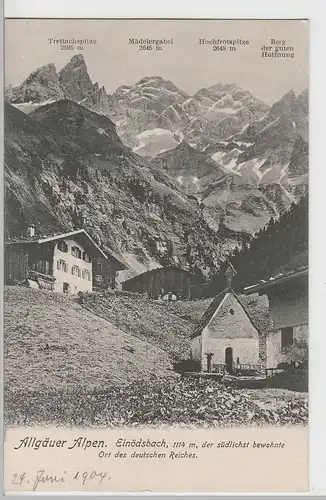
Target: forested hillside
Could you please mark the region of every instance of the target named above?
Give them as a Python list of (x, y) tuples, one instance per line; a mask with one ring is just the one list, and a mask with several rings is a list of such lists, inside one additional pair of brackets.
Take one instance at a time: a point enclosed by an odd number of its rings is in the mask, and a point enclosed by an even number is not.
[[(271, 219), (267, 226), (257, 232), (253, 239), (240, 250), (237, 249), (228, 256), (238, 274), (233, 279), (233, 287), (241, 291), (244, 287), (264, 279), (304, 267), (308, 266), (308, 194), (302, 198), (298, 204), (292, 204), (289, 211), (284, 214), (277, 220)], [(211, 286), (207, 290), (205, 296), (213, 296), (225, 287), (225, 276), (224, 276), (227, 260), (221, 267), (220, 272), (213, 277)]]
[(271, 220), (267, 226), (258, 232), (249, 245), (242, 251), (235, 251), (231, 257), (232, 262), (238, 272), (238, 285), (243, 286), (251, 284), (258, 280), (303, 267), (308, 265), (308, 196), (306, 195), (297, 205), (293, 204), (288, 212), (281, 216), (278, 221)]

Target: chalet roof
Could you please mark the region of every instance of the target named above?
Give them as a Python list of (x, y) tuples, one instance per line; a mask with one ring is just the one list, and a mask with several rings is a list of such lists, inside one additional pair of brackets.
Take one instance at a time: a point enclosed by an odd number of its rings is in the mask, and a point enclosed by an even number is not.
[(192, 274), (188, 271), (183, 269), (176, 266), (164, 266), (146, 271), (131, 278), (125, 281), (124, 282), (124, 283), (128, 283), (133, 281), (137, 281), (137, 280), (142, 278), (156, 273), (160, 271), (169, 269), (170, 270), (175, 270), (181, 273), (187, 274), (187, 275), (191, 276)]
[(249, 294), (259, 292), (285, 284), (290, 284), (293, 280), (298, 278), (308, 276), (308, 266), (302, 266), (299, 268), (295, 269), (285, 272), (280, 272), (276, 274), (265, 279), (263, 279), (256, 283), (252, 285), (248, 286), (244, 288), (244, 293), (248, 295)]
[(226, 288), (216, 296), (211, 303), (201, 318), (196, 328), (191, 337), (194, 338), (200, 335), (205, 327), (209, 324), (213, 317), (215, 313), (219, 308), (223, 300), (227, 294), (232, 294), (240, 305), (243, 310), (251, 323), (256, 330), (260, 332), (259, 328), (255, 324), (246, 308), (242, 303), (240, 299), (237, 295), (232, 288)]
[(107, 256), (100, 248), (91, 237), (84, 229), (75, 230), (70, 232), (53, 235), (48, 237), (38, 238), (37, 237), (26, 239), (27, 238), (17, 241), (12, 241), (6, 242), (6, 245), (28, 245), (37, 244), (41, 245), (49, 242), (76, 236), (89, 246), (91, 246), (95, 253), (102, 258), (107, 259)]

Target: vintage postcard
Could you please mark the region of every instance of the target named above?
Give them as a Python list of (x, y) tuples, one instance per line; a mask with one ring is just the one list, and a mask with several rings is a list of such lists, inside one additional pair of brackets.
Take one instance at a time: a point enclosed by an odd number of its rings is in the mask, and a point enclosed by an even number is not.
[(309, 24), (307, 20), (5, 19), (5, 259), (4, 342), (5, 489), (7, 493), (34, 492), (304, 492), (308, 491), (308, 306)]

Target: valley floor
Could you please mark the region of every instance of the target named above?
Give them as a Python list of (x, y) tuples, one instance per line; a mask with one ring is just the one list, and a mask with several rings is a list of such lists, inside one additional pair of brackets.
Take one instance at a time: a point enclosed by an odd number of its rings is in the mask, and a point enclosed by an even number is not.
[(233, 425), (304, 424), (308, 419), (307, 394), (270, 388), (257, 391), (229, 389), (213, 381), (199, 381), (184, 379), (173, 371), (173, 363), (189, 355), (189, 336), (195, 324), (211, 300), (185, 301), (162, 304), (131, 294), (110, 292), (89, 294), (82, 297), (81, 303), (72, 297), (23, 287), (6, 287), (4, 310), (5, 412), (6, 425), (23, 425), (44, 424), (83, 426), (101, 425), (110, 426), (121, 425), (168, 424), (219, 426)]

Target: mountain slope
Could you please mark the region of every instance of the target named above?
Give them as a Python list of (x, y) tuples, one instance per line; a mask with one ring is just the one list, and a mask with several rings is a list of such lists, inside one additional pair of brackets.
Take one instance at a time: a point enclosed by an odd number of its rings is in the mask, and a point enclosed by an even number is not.
[(151, 165), (152, 164), (166, 172), (175, 178), (180, 186), (188, 193), (195, 193), (199, 191), (198, 179), (214, 174), (216, 177), (220, 177), (224, 176), (224, 172), (220, 170), (215, 161), (208, 157), (206, 153), (196, 150), (184, 141), (182, 141), (178, 146), (157, 156), (151, 160)]
[(181, 90), (170, 81), (158, 76), (144, 77), (133, 85), (119, 87), (111, 96), (90, 78), (84, 58), (80, 54), (75, 56), (58, 72), (52, 63), (35, 71), (19, 86), (6, 88), (6, 99), (29, 116), (8, 107), (6, 128), (7, 190), (6, 205), (9, 234), (18, 234), (31, 218), (50, 231), (85, 226), (101, 244), (110, 246), (125, 257), (136, 273), (158, 265), (176, 264), (209, 274), (227, 251), (241, 245), (269, 221), (270, 217), (278, 218), (308, 191), (308, 90), (297, 96), (292, 90), (270, 108), (250, 93), (234, 84), (218, 84), (201, 89), (191, 96)]
[(190, 104), (193, 111), (192, 118), (183, 131), (185, 137), (188, 142), (195, 145), (199, 149), (204, 149), (209, 145), (219, 140), (227, 140), (235, 134), (240, 132), (245, 126), (265, 116), (269, 108), (266, 104), (252, 95), (248, 90), (244, 90), (233, 84), (221, 85), (223, 84), (217, 84), (210, 87), (201, 89), (194, 94)]
[(148, 379), (154, 376), (161, 377), (176, 376), (173, 372), (173, 360), (168, 352), (147, 340), (145, 336), (136, 336), (117, 327), (110, 322), (83, 308), (67, 296), (44, 291), (33, 290), (23, 287), (7, 287), (4, 296), (5, 354), (6, 358), (5, 369), (5, 381), (6, 389), (15, 390), (57, 390), (87, 387), (92, 388), (100, 388), (104, 386), (121, 386), (140, 379)]
[(249, 140), (252, 144), (243, 152), (238, 156), (238, 164), (242, 164), (241, 171), (245, 170), (247, 162), (254, 159), (262, 158), (265, 160), (260, 169), (262, 176), (261, 180), (265, 183), (282, 176), (283, 184), (285, 173), (289, 179), (297, 176), (307, 174), (308, 170), (308, 91), (306, 90), (296, 97), (292, 90), (273, 106), (265, 119), (250, 126), (238, 140)]
[[(233, 232), (233, 240), (241, 245), (245, 234), (251, 235), (261, 229), (272, 217), (277, 218), (287, 210), (293, 202), (297, 202), (308, 190), (308, 93), (305, 91), (298, 96), (290, 92), (272, 106), (268, 114), (256, 122), (250, 125), (240, 134), (236, 134), (228, 141), (218, 141), (209, 145), (204, 151), (197, 151), (184, 141), (172, 150), (162, 153), (151, 160), (152, 164), (167, 172), (176, 179), (181, 189), (195, 197), (200, 204), (203, 216), (209, 225), (216, 231), (223, 231), (224, 236)], [(212, 98), (212, 91), (201, 91), (199, 96), (206, 100)]]
[(239, 284), (243, 286), (256, 283), (260, 280), (264, 280), (282, 273), (296, 270), (308, 267), (308, 229), (309, 213), (308, 196), (304, 196), (297, 204), (293, 204), (288, 212), (283, 214), (278, 221), (271, 220), (265, 229), (260, 231), (251, 242), (249, 249), (244, 249), (240, 252), (236, 251), (230, 258), (238, 271)]
[(114, 124), (106, 117), (95, 113), (71, 101), (63, 100), (39, 108), (28, 116), (6, 103), (5, 132), (5, 150), (6, 226), (7, 236), (19, 236), (31, 220), (35, 223), (39, 234), (46, 234), (81, 227), (85, 227), (100, 245), (113, 249), (125, 258), (137, 272), (161, 265), (176, 264), (194, 271), (208, 272), (217, 266), (221, 256), (220, 239), (207, 225), (197, 204), (178, 191), (171, 177), (139, 157), (123, 145), (116, 132)]
[[(176, 87), (174, 84), (159, 77), (153, 76), (144, 78), (131, 87), (122, 86), (109, 97), (109, 105), (112, 111), (109, 115), (117, 124), (117, 130), (124, 143), (132, 147), (138, 147), (139, 135), (147, 130), (161, 129), (175, 133), (181, 134), (179, 142), (184, 138), (189, 144), (201, 150), (215, 140), (229, 137), (243, 129), (243, 127), (265, 115), (269, 108), (266, 104), (252, 96), (249, 91), (245, 91), (234, 85), (218, 85), (200, 90), (191, 97)], [(152, 151), (147, 151), (148, 156), (155, 156)]]

